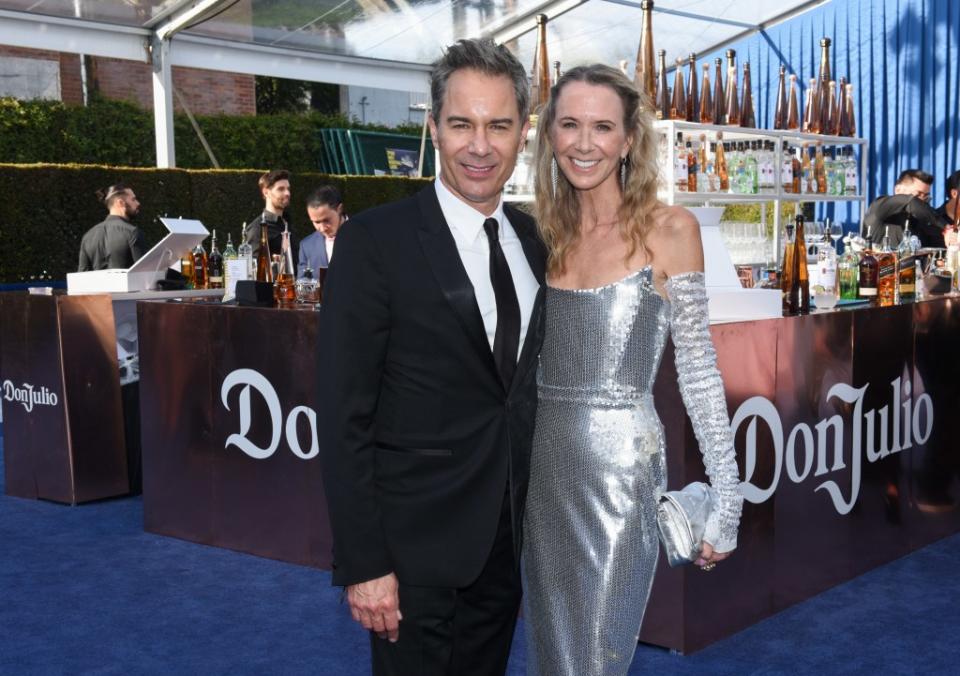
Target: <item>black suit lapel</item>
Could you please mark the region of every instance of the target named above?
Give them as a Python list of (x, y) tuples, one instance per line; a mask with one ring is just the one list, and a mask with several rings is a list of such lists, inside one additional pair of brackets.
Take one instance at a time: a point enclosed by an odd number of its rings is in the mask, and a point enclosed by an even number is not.
[(492, 373), (496, 375), (496, 368), (473, 287), (466, 272), (452, 235), (444, 217), (435, 193), (435, 188), (432, 184), (417, 194), (424, 218), (418, 230), (418, 235), (428, 263), (440, 287), (482, 360), (489, 365)]
[(546, 255), (546, 248), (537, 234), (535, 225), (529, 216), (505, 204), (504, 209), (519, 238), (530, 268), (540, 287), (533, 306), (523, 347), (519, 357), (517, 369), (510, 389), (511, 393), (537, 358), (541, 347), (543, 336), (543, 322), (542, 317), (544, 309)]

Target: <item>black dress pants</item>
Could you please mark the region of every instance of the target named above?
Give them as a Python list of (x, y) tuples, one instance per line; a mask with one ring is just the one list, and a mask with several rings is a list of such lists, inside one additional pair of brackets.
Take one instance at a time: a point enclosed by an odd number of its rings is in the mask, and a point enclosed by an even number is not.
[(478, 578), (465, 588), (419, 587), (400, 583), (399, 590), (400, 609), (403, 617), (399, 625), (399, 639), (395, 644), (371, 632), (373, 676), (493, 676), (505, 673), (519, 608), (521, 589), (518, 565), (514, 557), (509, 498), (505, 498), (492, 550)]

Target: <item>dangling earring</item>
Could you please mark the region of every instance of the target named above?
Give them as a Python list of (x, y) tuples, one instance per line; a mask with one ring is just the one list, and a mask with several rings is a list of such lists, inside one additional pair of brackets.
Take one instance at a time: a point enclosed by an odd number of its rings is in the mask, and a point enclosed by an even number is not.
[(620, 171), (620, 177), (621, 191), (624, 192), (626, 184), (626, 167), (627, 161), (626, 157), (621, 158)]
[(558, 165), (555, 156), (551, 159), (551, 170), (552, 192), (553, 197), (556, 198), (558, 190)]

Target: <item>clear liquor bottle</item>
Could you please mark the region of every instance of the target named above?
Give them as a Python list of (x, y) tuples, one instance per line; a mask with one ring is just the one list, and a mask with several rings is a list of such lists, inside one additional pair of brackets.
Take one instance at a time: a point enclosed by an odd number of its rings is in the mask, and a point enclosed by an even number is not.
[(242, 224), (240, 239), (240, 244), (237, 250), (237, 258), (246, 261), (246, 279), (250, 280), (255, 278), (256, 269), (253, 254), (253, 247), (246, 240), (246, 223)]
[(844, 239), (844, 252), (838, 262), (838, 271), (840, 291), (840, 298), (846, 300), (856, 300), (858, 297), (858, 277), (860, 258), (853, 249), (849, 236)]
[(782, 159), (780, 171), (780, 180), (781, 190), (785, 193), (793, 193), (793, 159), (787, 142), (782, 142)]
[(830, 238), (829, 233), (825, 233), (823, 241), (817, 250), (817, 282), (814, 288), (814, 301), (818, 308), (832, 308), (836, 306), (839, 294), (837, 281), (838, 273), (838, 264), (837, 255)]
[(674, 185), (677, 192), (688, 192), (689, 181), (687, 155), (686, 147), (683, 141), (683, 137), (681, 132), (677, 132), (675, 146)]

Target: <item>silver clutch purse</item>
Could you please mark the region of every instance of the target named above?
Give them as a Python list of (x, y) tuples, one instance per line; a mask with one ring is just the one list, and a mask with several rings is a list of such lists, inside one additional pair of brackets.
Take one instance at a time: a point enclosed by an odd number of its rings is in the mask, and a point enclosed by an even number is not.
[(700, 553), (707, 520), (713, 509), (716, 499), (715, 490), (708, 484), (701, 482), (688, 483), (682, 490), (665, 492), (660, 499), (657, 510), (657, 520), (660, 537), (670, 566), (674, 567), (695, 561)]

